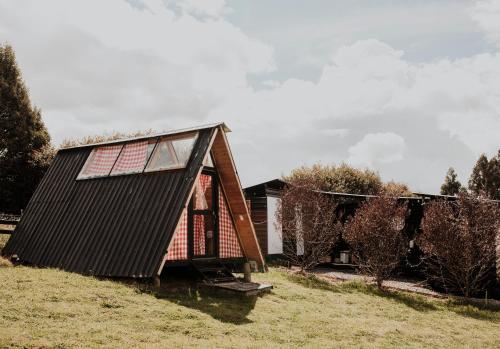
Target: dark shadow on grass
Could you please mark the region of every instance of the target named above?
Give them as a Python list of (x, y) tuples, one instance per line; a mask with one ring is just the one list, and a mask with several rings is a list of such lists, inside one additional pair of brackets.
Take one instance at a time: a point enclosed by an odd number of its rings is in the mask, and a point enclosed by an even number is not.
[(482, 301), (477, 300), (455, 299), (447, 301), (447, 306), (449, 310), (454, 312), (457, 314), (479, 320), (483, 320), (492, 322), (496, 323), (500, 323), (500, 305), (482, 303)]
[(409, 294), (402, 292), (387, 290), (382, 291), (373, 285), (369, 285), (361, 281), (344, 281), (334, 284), (326, 280), (321, 279), (314, 275), (287, 274), (286, 277), (290, 281), (308, 288), (320, 289), (340, 293), (346, 293), (357, 292), (384, 298), (396, 301), (418, 311), (422, 312), (434, 310), (438, 308), (431, 302), (427, 301), (424, 297), (417, 295)]
[(372, 285), (366, 285), (366, 289), (365, 293), (381, 297), (401, 303), (417, 311), (422, 312), (426, 312), (431, 311), (438, 310), (438, 307), (433, 303), (428, 300), (423, 296), (409, 293), (384, 289), (385, 290), (379, 290), (376, 286)]
[(237, 325), (251, 323), (252, 321), (248, 319), (248, 315), (254, 308), (258, 298), (257, 296), (243, 296), (227, 292), (210, 290), (198, 287), (193, 284), (184, 284), (159, 288), (149, 287), (141, 287), (141, 291), (150, 293), (160, 299), (164, 299), (181, 306), (197, 310), (209, 315), (215, 319), (220, 321)]
[(330, 282), (321, 279), (314, 275), (310, 274), (303, 275), (301, 274), (294, 274), (286, 273), (285, 276), (289, 281), (307, 288), (325, 290), (334, 292), (338, 292), (340, 291), (338, 287)]

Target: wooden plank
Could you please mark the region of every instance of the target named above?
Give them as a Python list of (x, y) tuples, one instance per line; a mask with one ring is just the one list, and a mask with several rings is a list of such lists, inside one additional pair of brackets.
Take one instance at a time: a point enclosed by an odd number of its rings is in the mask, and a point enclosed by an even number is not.
[(258, 295), (262, 293), (269, 292), (273, 289), (273, 286), (269, 284), (262, 284), (250, 282), (236, 281), (231, 282), (210, 284), (200, 284), (200, 286), (216, 290), (221, 290), (243, 295), (246, 296), (251, 296)]
[(265, 263), (250, 216), (249, 212), (239, 179), (226, 137), (224, 132), (218, 132), (212, 147), (212, 151), (214, 159), (215, 165), (221, 178), (221, 185), (227, 198), (229, 209), (234, 219), (235, 227), (239, 236), (245, 256), (249, 259), (254, 260), (258, 265), (261, 270), (265, 270)]
[(0, 219), (0, 225), (17, 225), (19, 222), (19, 220), (11, 219)]

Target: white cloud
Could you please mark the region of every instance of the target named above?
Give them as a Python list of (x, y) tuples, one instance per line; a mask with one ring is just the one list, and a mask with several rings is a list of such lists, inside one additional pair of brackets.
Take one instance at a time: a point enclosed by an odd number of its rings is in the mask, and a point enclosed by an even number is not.
[[(199, 19), (187, 13), (176, 14), (159, 0), (153, 0), (143, 3), (148, 9), (141, 10), (122, 0), (96, 1), (76, 1), (52, 0), (48, 1), (24, 1), (21, 7), (20, 2), (0, 1), (0, 42), (8, 41), (13, 45), (34, 101), (42, 107), (49, 128), (59, 129), (62, 117), (77, 120), (64, 129), (66, 134), (53, 134), (57, 143), (67, 136), (76, 136), (113, 129), (157, 128), (162, 129), (201, 122), (207, 113), (235, 91), (248, 88), (247, 75), (274, 70), (272, 47), (245, 35), (241, 30), (222, 18)], [(204, 1), (200, 6), (210, 13), (221, 7), (214, 3), (209, 9)]]
[(166, 0), (166, 3), (172, 5), (181, 9), (185, 13), (191, 14), (197, 16), (221, 17), (231, 11), (228, 7), (225, 0), (184, 0), (176, 1)]
[[(301, 164), (340, 162), (347, 159), (373, 167), (386, 177), (406, 181), (418, 190), (437, 190), (447, 168), (453, 166), (466, 177), (475, 157), (482, 152), (494, 153), (500, 144), (497, 136), (500, 125), (500, 53), (481, 53), (458, 59), (444, 58), (418, 64), (407, 59), (403, 51), (377, 39), (358, 40), (335, 49), (316, 79), (300, 79), (298, 73), (278, 82), (267, 74), (276, 68), (273, 47), (248, 35), (224, 16), (228, 9), (224, 1), (203, 2), (183, 1), (165, 4), (161, 1), (117, 1), (21, 1), (0, 1), (0, 42), (8, 41), (13, 45), (34, 103), (42, 108), (43, 116), (57, 144), (64, 138), (115, 130), (122, 131), (151, 128), (160, 130), (223, 120), (235, 131), (230, 136), (243, 184), (249, 184), (278, 176)], [(261, 89), (257, 89), (248, 81), (256, 79)]]
[(500, 48), (500, 2), (497, 0), (481, 0), (479, 1), (475, 1), (473, 6), (470, 9), (470, 14), (472, 18), (477, 24), (485, 33), (487, 38), (490, 42)]
[(388, 133), (375, 133), (367, 134), (357, 143), (349, 148), (348, 151), (350, 155), (347, 162), (357, 166), (372, 166), (376, 163), (389, 163), (396, 162), (403, 159), (403, 156), (406, 146), (404, 139), (399, 135), (390, 132)]
[[(290, 79), (271, 88), (258, 91), (240, 91), (210, 112), (211, 117), (235, 115), (232, 119), (239, 137), (252, 140), (254, 145), (251, 149), (248, 145), (237, 150), (269, 155), (268, 149), (272, 149), (272, 160), (261, 167), (261, 177), (270, 176), (265, 165), (285, 172), (296, 166), (321, 160), (323, 162), (342, 161), (351, 155), (351, 160), (371, 166), (387, 177), (406, 181), (422, 190), (428, 190), (431, 181), (437, 189), (447, 167), (454, 166), (465, 176), (469, 175), (475, 157), (482, 153), (494, 154), (500, 145), (498, 136), (500, 117), (500, 54), (479, 54), (466, 59), (444, 59), (418, 64), (405, 61), (403, 52), (377, 40), (364, 40), (342, 47), (333, 53), (331, 62), (324, 67), (321, 76), (316, 82), (298, 79)], [(349, 149), (354, 139), (368, 133), (393, 132), (405, 137), (407, 152), (395, 152), (394, 158), (381, 156), (378, 149), (361, 154), (362, 144)], [(243, 172), (255, 173), (253, 164), (243, 162)], [(388, 160), (402, 160), (403, 166), (395, 169)], [(328, 133), (329, 129), (349, 129), (349, 133)], [(429, 171), (424, 175), (417, 175), (423, 167)], [(374, 140), (369, 136), (366, 142)]]

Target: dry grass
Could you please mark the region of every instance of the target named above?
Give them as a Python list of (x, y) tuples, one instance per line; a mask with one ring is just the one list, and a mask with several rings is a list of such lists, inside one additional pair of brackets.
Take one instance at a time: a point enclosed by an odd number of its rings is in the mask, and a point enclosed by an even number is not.
[(303, 348), (341, 347), (424, 348), (429, 347), (452, 348), (467, 347), (500, 348), (500, 312), (453, 304), (442, 300), (428, 299), (421, 296), (399, 293), (383, 294), (361, 283), (346, 283), (332, 285), (312, 277), (292, 276), (274, 269), (266, 274), (255, 275), (255, 279), (272, 283), (276, 287), (272, 293), (259, 298), (244, 298), (209, 295), (188, 289), (154, 291), (150, 289), (91, 278), (55, 270), (18, 267), (0, 268), (0, 347), (107, 347), (234, 348)]
[(8, 260), (0, 256), (0, 268), (7, 267), (11, 267), (13, 266), (12, 263)]
[(10, 235), (4, 234), (0, 234), (0, 252), (6, 244), (10, 237)]

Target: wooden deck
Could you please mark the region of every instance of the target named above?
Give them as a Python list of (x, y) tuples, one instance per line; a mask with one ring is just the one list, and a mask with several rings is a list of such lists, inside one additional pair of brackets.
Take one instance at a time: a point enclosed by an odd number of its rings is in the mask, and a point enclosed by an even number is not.
[(220, 290), (238, 294), (246, 296), (253, 296), (272, 291), (273, 286), (269, 284), (261, 284), (252, 282), (234, 281), (232, 282), (219, 283), (209, 284), (201, 284), (205, 287), (214, 290)]

